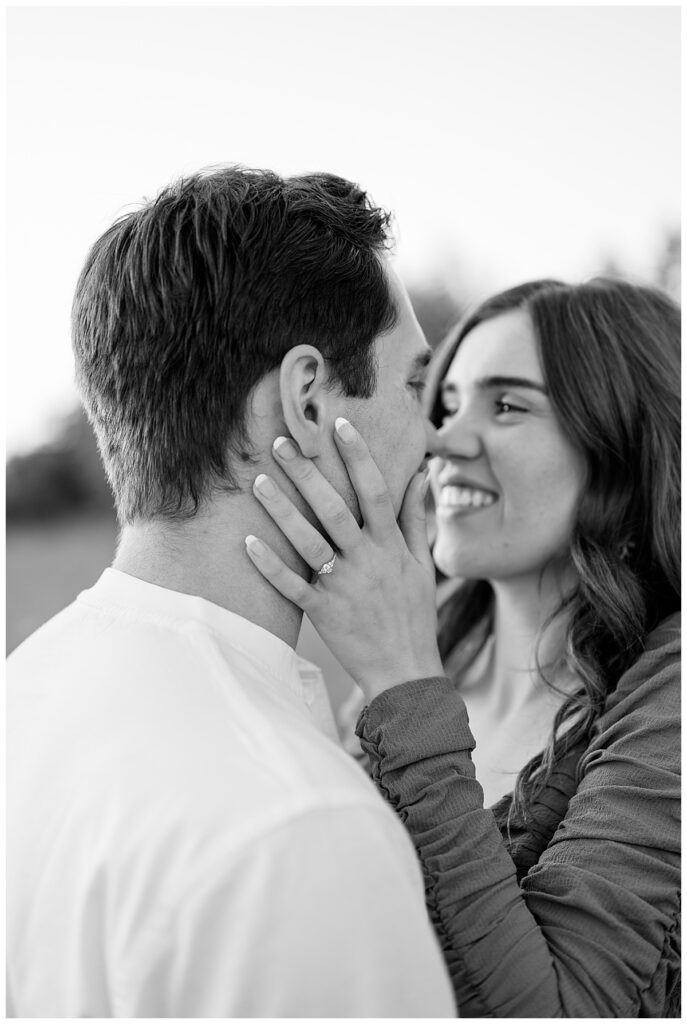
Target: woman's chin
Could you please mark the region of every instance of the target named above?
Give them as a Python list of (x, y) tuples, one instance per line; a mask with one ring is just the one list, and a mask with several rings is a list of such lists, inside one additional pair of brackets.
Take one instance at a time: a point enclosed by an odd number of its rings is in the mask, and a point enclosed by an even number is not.
[(435, 565), (446, 578), (465, 577), (470, 575), (466, 570), (466, 559), (460, 556), (459, 552), (454, 548), (446, 546), (438, 540), (432, 552)]

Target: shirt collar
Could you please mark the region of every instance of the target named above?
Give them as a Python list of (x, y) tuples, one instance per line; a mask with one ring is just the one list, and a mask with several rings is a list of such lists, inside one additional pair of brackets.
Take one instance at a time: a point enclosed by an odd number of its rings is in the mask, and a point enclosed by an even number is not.
[(298, 656), (290, 646), (273, 634), (249, 620), (203, 598), (153, 584), (116, 569), (106, 568), (93, 587), (79, 594), (77, 600), (90, 606), (117, 610), (128, 617), (147, 618), (158, 622), (175, 623), (184, 628), (195, 622), (216, 633), (235, 650), (257, 664), (298, 696), (304, 699), (304, 690), (301, 673), (305, 667), (320, 672), (317, 668)]

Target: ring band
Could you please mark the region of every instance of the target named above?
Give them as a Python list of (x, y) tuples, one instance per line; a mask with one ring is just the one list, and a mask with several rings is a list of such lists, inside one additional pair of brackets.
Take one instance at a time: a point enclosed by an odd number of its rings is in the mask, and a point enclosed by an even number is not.
[(330, 561), (323, 564), (319, 570), (317, 570), (317, 575), (329, 574), (333, 571), (337, 557), (336, 552)]

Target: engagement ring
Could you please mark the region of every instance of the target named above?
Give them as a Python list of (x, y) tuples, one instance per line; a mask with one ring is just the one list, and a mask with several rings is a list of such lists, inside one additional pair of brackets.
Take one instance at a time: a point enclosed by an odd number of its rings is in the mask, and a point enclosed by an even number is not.
[(319, 570), (317, 571), (317, 575), (328, 574), (332, 572), (338, 555), (334, 554), (331, 560), (323, 564)]

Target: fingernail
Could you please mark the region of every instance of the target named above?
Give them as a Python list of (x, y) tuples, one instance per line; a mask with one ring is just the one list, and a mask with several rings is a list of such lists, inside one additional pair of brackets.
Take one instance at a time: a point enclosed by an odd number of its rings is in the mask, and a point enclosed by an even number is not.
[(255, 479), (254, 484), (263, 496), (272, 497), (276, 494), (276, 488), (272, 480), (266, 474), (261, 474)]
[(253, 554), (259, 557), (266, 555), (266, 549), (263, 543), (256, 537), (252, 535), (248, 535), (245, 539), (246, 548)]
[(421, 486), (421, 494), (423, 498), (426, 496), (429, 487), (430, 481), (430, 471), (428, 468), (425, 472)]
[(335, 421), (335, 428), (342, 442), (349, 444), (354, 442), (356, 438), (356, 431), (346, 419), (342, 417), (338, 417)]
[(282, 459), (287, 460), (293, 459), (297, 454), (297, 449), (294, 442), (285, 437), (281, 436), (276, 438), (273, 444), (273, 449)]

